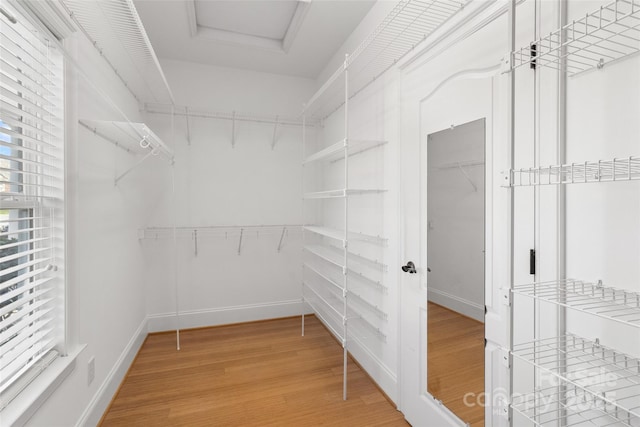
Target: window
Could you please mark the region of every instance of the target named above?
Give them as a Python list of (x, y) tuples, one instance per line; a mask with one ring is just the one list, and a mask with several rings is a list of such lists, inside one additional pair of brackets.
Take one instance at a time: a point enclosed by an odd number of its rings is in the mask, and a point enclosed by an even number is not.
[(0, 139), (0, 410), (6, 406), (42, 369), (64, 350), (64, 321), (65, 317), (64, 282), (64, 219), (63, 56), (56, 50), (49, 35), (40, 30), (23, 14), (5, 0), (0, 0)]

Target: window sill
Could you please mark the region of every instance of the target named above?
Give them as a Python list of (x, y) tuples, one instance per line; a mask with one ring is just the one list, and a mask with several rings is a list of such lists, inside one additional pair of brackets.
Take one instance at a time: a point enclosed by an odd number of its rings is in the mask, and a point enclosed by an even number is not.
[(64, 357), (59, 357), (55, 360), (17, 396), (8, 405), (0, 414), (2, 425), (18, 427), (24, 425), (35, 413), (40, 406), (52, 395), (55, 390), (75, 368), (77, 356), (85, 349), (86, 345), (80, 345)]

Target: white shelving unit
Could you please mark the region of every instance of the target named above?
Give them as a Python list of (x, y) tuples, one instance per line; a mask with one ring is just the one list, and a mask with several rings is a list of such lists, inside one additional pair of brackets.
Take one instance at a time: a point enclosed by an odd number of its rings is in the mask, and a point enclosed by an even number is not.
[[(357, 231), (359, 224), (350, 219), (350, 203), (355, 198), (384, 197), (385, 188), (354, 188), (349, 181), (349, 169), (354, 156), (384, 147), (387, 141), (383, 140), (351, 138), (350, 132), (349, 102), (455, 15), (462, 10), (469, 0), (403, 0), (398, 3), (376, 28), (364, 40), (308, 101), (303, 110), (303, 170), (314, 167), (338, 169), (337, 162), (343, 162), (341, 184), (331, 189), (324, 188), (302, 189), (305, 205), (312, 203), (343, 203), (343, 229), (328, 228), (326, 224), (306, 224), (303, 228), (304, 250), (309, 257), (304, 264), (304, 274), (313, 275), (313, 283), (303, 274), (303, 301), (308, 303), (316, 314), (342, 344), (344, 357), (343, 376), (343, 398), (347, 399), (347, 365), (348, 345), (351, 334), (349, 325), (356, 324), (383, 342), (387, 338), (374, 319), (385, 321), (388, 316), (380, 307), (370, 302), (361, 290), (386, 293), (388, 288), (379, 278), (370, 276), (366, 271), (384, 272), (387, 268), (383, 261), (364, 253), (357, 253), (352, 246), (357, 243), (383, 247), (388, 243), (384, 236), (367, 234)], [(307, 146), (307, 124), (322, 122), (334, 114), (344, 114), (344, 134), (309, 153)]]
[(119, 121), (112, 121), (79, 119), (79, 124), (86, 129), (105, 140), (130, 153), (136, 155), (144, 155), (138, 162), (115, 178), (115, 185), (136, 167), (148, 158), (152, 156), (160, 156), (166, 159), (169, 163), (173, 163), (174, 159), (174, 155), (173, 150), (166, 145), (154, 132), (143, 123), (139, 123)]
[(174, 103), (173, 96), (153, 48), (132, 0), (98, 0), (94, 1), (74, 0), (61, 0), (60, 4), (64, 7), (70, 18), (85, 35), (123, 83), (140, 103), (152, 101)]
[[(504, 176), (504, 185), (511, 193), (511, 282), (509, 292), (513, 297), (510, 303), (510, 318), (509, 363), (511, 394), (509, 405), (509, 423), (515, 427), (514, 413), (536, 426), (640, 426), (640, 359), (601, 345), (599, 339), (588, 339), (568, 332), (567, 316), (585, 316), (601, 318), (608, 330), (625, 326), (640, 330), (640, 292), (612, 287), (600, 281), (595, 283), (565, 278), (561, 269), (556, 280), (523, 284), (515, 284), (513, 267), (515, 211), (513, 199), (518, 188), (554, 185), (559, 186), (582, 183), (622, 182), (640, 179), (640, 157), (635, 156), (520, 169), (514, 168), (515, 134), (514, 129), (515, 117), (512, 112), (510, 120), (511, 144), (511, 168)], [(606, 64), (623, 59), (640, 51), (640, 3), (636, 0), (616, 0), (519, 49), (513, 49), (511, 56), (511, 110), (515, 108), (514, 72), (526, 64), (532, 69), (547, 67), (560, 71), (559, 76), (570, 77), (594, 69), (602, 69)], [(519, 310), (525, 299), (533, 300), (534, 307), (558, 307), (557, 336), (540, 338), (524, 343), (516, 343), (513, 332), (516, 325), (515, 311)], [(511, 41), (515, 40), (515, 3), (511, 4)], [(515, 393), (519, 385), (534, 392), (525, 394)], [(534, 382), (522, 375), (523, 370), (533, 374)], [(517, 325), (535, 328), (531, 319), (531, 325)]]

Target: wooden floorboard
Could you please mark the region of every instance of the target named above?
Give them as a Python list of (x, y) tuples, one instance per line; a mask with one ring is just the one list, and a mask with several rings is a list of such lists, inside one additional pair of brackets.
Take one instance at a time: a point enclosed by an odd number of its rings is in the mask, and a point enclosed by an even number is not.
[(465, 404), (464, 397), (466, 393), (472, 393), (477, 396), (484, 392), (484, 324), (436, 304), (428, 302), (428, 353), (427, 357), (428, 369), (428, 389), (433, 396), (440, 400), (459, 417), (473, 427), (484, 427), (484, 407), (479, 405), (470, 406)]
[(342, 401), (342, 348), (314, 316), (307, 316), (304, 337), (300, 337), (300, 317), (185, 331), (181, 332), (181, 351), (175, 351), (175, 334), (155, 334), (148, 337), (101, 422), (102, 426), (315, 426), (407, 426), (403, 416), (385, 397), (368, 376), (351, 360), (348, 367), (348, 401)]

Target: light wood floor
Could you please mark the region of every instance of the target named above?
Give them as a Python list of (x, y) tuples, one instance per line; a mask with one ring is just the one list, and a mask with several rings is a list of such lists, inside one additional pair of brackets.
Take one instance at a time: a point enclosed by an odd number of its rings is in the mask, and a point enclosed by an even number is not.
[(175, 350), (175, 334), (154, 334), (147, 338), (111, 405), (103, 417), (102, 426), (314, 426), (408, 426), (403, 417), (356, 364), (350, 361), (348, 372), (348, 401), (342, 401), (342, 348), (314, 316), (307, 316), (305, 337), (300, 337), (300, 317), (185, 331), (181, 332), (181, 351)]
[(428, 302), (428, 387), (430, 393), (442, 402), (464, 421), (475, 427), (484, 427), (484, 407), (477, 405), (470, 407), (464, 403), (464, 395), (469, 392), (473, 393), (477, 396), (484, 391), (484, 324), (443, 307), (433, 303)]

